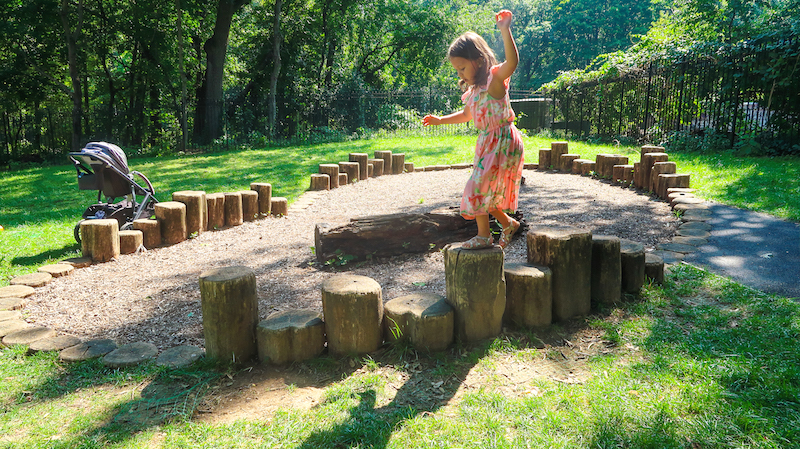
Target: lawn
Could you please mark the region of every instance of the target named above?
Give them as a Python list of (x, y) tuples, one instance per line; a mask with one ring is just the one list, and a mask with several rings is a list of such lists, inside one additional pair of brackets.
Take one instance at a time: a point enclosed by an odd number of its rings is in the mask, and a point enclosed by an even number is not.
[(690, 266), (678, 266), (661, 286), (649, 285), (617, 307), (595, 311), (590, 317), (539, 329), (508, 329), (498, 338), (470, 346), (457, 345), (443, 353), (428, 355), (403, 347), (386, 348), (370, 357), (335, 359), (325, 357), (279, 370), (251, 367), (228, 369), (201, 365), (190, 369), (168, 370), (149, 365), (119, 370), (106, 368), (96, 361), (64, 365), (52, 352), (26, 356), (22, 348), (0, 349), (0, 447), (29, 448), (335, 448), (513, 448), (544, 447), (583, 448), (793, 448), (800, 436), (800, 305), (787, 299), (767, 295)]

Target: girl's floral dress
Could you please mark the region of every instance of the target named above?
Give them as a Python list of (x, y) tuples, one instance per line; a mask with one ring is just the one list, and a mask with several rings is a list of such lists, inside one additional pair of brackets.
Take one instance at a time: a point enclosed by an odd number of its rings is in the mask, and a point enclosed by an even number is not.
[(509, 80), (504, 81), (506, 92), (502, 99), (493, 99), (488, 92), (488, 87), (498, 67), (493, 66), (485, 86), (471, 86), (462, 96), (462, 101), (470, 108), (476, 126), (480, 131), (476, 144), (472, 175), (467, 182), (462, 198), (460, 209), (461, 215), (468, 219), (474, 219), (476, 215), (486, 215), (496, 208), (510, 214), (517, 210), (519, 187), (522, 179), (523, 157), (523, 144), (520, 133), (513, 123), (515, 115), (511, 108), (508, 94)]

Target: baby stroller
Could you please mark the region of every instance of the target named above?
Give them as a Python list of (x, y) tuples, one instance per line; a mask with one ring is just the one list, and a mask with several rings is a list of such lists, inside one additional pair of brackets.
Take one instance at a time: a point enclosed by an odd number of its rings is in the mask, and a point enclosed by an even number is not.
[[(154, 213), (154, 206), (158, 201), (155, 197), (155, 191), (150, 181), (142, 173), (129, 170), (125, 154), (118, 146), (104, 142), (90, 142), (79, 152), (70, 152), (69, 156), (77, 171), (78, 185), (80, 190), (98, 190), (97, 203), (88, 207), (74, 229), (74, 236), (77, 242), (81, 242), (80, 225), (84, 220), (97, 219), (117, 219), (120, 230), (132, 229), (133, 221), (140, 218), (150, 218)], [(139, 178), (143, 185), (136, 182), (134, 178)], [(137, 196), (143, 197), (139, 203)], [(118, 198), (123, 199), (115, 203)], [(105, 202), (101, 201), (105, 196)]]

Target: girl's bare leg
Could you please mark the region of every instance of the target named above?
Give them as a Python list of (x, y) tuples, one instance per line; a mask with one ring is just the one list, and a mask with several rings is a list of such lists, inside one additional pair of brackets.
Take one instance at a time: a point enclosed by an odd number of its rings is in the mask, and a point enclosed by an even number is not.
[(477, 224), (478, 230), (478, 236), (486, 238), (492, 234), (490, 232), (489, 215), (477, 215), (475, 218)]

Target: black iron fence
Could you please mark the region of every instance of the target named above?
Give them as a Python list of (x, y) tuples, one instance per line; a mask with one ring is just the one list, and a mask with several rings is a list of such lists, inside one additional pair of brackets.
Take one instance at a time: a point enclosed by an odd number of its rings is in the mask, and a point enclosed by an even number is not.
[(615, 78), (590, 82), (551, 92), (552, 127), (574, 137), (626, 138), (638, 141), (663, 142), (687, 136), (707, 136), (712, 134), (730, 148), (751, 148), (754, 154), (800, 154), (800, 84), (796, 80), (800, 73), (800, 41), (792, 39), (778, 42), (751, 42), (711, 55), (690, 55), (678, 62), (656, 61)]

